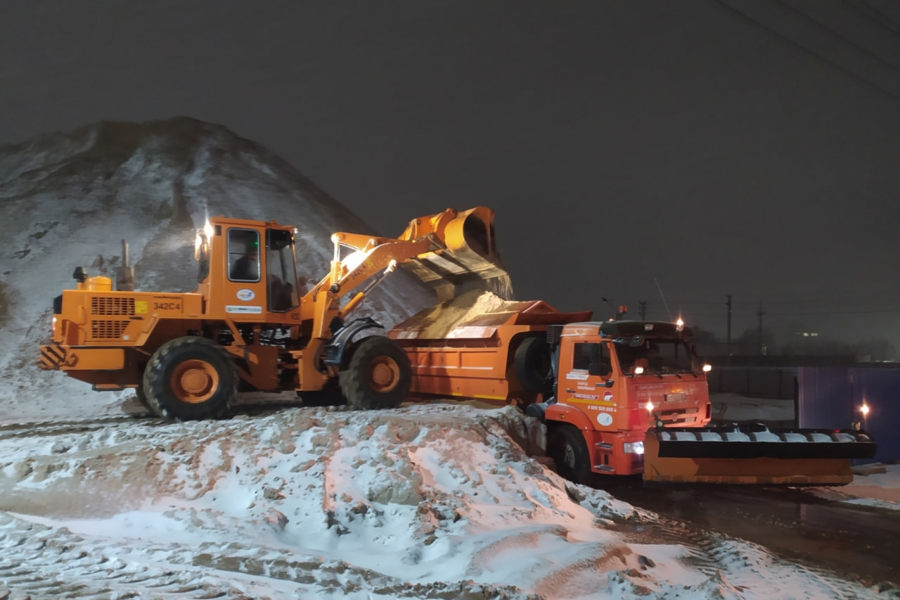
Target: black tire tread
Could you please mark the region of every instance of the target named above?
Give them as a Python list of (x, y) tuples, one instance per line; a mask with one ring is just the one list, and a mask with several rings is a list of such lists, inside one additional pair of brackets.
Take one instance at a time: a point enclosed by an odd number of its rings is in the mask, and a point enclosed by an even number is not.
[[(158, 417), (181, 420), (214, 419), (222, 417), (229, 409), (236, 396), (239, 379), (233, 362), (219, 345), (209, 339), (197, 336), (185, 336), (168, 341), (158, 348), (151, 357), (144, 371), (142, 385), (148, 408)], [(206, 359), (220, 363), (220, 378), (224, 383), (220, 394), (206, 402), (195, 404), (181, 403), (165, 391), (166, 370), (179, 363), (181, 358), (197, 358), (189, 355), (199, 353)]]
[[(556, 471), (562, 476), (576, 483), (588, 483), (591, 477), (590, 456), (581, 431), (570, 425), (555, 425), (549, 433), (547, 443), (547, 452), (556, 464)], [(563, 459), (567, 445), (573, 451), (574, 465), (570, 467)]]
[[(349, 405), (355, 408), (365, 410), (394, 408), (407, 398), (411, 383), (411, 367), (407, 354), (394, 342), (385, 336), (370, 336), (359, 342), (354, 350), (347, 367), (339, 374), (340, 388)], [(387, 393), (379, 393), (368, 386), (366, 373), (370, 362), (376, 358), (385, 355), (396, 361), (400, 369), (400, 383)]]
[[(535, 336), (530, 336), (521, 340), (514, 352), (513, 362), (514, 372), (519, 385), (526, 391), (533, 392), (541, 392), (545, 393), (552, 380), (552, 372), (550, 366), (550, 351), (549, 346), (543, 338)], [(540, 372), (540, 367), (544, 367), (546, 372)]]

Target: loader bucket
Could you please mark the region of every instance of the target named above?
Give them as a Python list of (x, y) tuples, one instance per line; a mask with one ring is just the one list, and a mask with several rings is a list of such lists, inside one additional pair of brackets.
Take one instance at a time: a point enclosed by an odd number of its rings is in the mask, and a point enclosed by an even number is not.
[(510, 297), (511, 293), (509, 275), (503, 267), (495, 243), (493, 210), (484, 207), (477, 207), (464, 211), (447, 210), (442, 213), (413, 220), (399, 239), (414, 239), (428, 234), (438, 242), (439, 248), (400, 265), (404, 269), (434, 289), (440, 300), (446, 300), (465, 291), (475, 289), (491, 291), (504, 298)]
[(872, 458), (877, 450), (874, 441), (863, 431), (811, 429), (770, 429), (758, 424), (751, 425), (698, 428), (658, 428), (647, 431), (644, 444), (644, 480), (651, 482), (686, 483), (796, 485), (842, 485), (852, 482), (850, 459)]

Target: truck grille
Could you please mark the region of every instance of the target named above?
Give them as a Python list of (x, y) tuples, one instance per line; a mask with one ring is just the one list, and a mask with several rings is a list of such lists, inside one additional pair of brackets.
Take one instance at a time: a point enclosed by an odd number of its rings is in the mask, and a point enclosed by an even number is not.
[(91, 338), (95, 340), (106, 339), (119, 339), (129, 324), (128, 320), (91, 320)]
[(135, 314), (135, 302), (133, 297), (110, 297), (96, 296), (91, 298), (91, 314), (101, 316), (114, 316), (121, 315), (130, 316)]

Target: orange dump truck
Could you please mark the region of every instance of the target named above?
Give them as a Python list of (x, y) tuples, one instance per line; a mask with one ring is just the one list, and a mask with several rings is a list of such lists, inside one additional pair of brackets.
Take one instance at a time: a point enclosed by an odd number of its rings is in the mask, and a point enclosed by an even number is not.
[(548, 424), (547, 450), (563, 476), (581, 483), (596, 475), (641, 475), (647, 481), (676, 482), (800, 484), (837, 485), (851, 482), (850, 459), (874, 456), (875, 444), (864, 432), (812, 430), (774, 431), (755, 425), (708, 427), (711, 414), (706, 374), (710, 367), (699, 363), (690, 341), (690, 331), (680, 323), (632, 321), (587, 321), (591, 313), (561, 313), (543, 302), (494, 302), (495, 306), (475, 307), (443, 329), (434, 325), (441, 321), (441, 307), (420, 313), (388, 333), (410, 356), (413, 394), (478, 398), (491, 401), (516, 402)]

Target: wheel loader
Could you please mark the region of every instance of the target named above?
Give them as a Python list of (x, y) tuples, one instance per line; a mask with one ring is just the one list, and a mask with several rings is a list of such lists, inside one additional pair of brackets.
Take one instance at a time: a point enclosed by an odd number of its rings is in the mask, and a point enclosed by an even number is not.
[(139, 399), (155, 415), (182, 420), (213, 418), (223, 415), (235, 400), (238, 388), (271, 392), (296, 391), (308, 403), (320, 403), (326, 397), (342, 395), (350, 405), (361, 408), (390, 408), (405, 399), (411, 381), (407, 355), (385, 335), (366, 335), (381, 326), (370, 318), (349, 319), (351, 312), (387, 274), (401, 266), (432, 287), (440, 299), (467, 285), (486, 285), (506, 277), (494, 244), (493, 211), (482, 206), (463, 211), (450, 210), (412, 220), (402, 234), (393, 239), (339, 231), (331, 236), (335, 251), (328, 274), (301, 296), (296, 272), (294, 227), (278, 223), (214, 217), (198, 235), (194, 254), (200, 266), (197, 291), (186, 293), (135, 291), (127, 284), (113, 291), (110, 277), (87, 275), (81, 266), (75, 269), (76, 289), (65, 290), (55, 299), (51, 342), (40, 347), (40, 368), (60, 370), (101, 390), (135, 389)]
[(561, 313), (542, 301), (495, 303), (490, 311), (463, 317), (434, 336), (429, 328), (439, 310), (428, 309), (393, 328), (388, 335), (400, 344), (410, 358), (413, 375), (411, 393), (424, 396), (463, 397), (517, 404), (547, 424), (547, 449), (561, 475), (580, 483), (599, 476), (640, 476), (647, 482), (747, 484), (837, 485), (851, 482), (850, 459), (874, 457), (876, 444), (863, 430), (775, 429), (752, 423), (710, 427), (711, 411), (706, 375), (710, 367), (699, 362), (691, 342), (691, 332), (680, 320), (676, 323), (623, 320), (621, 315), (606, 321), (588, 321), (592, 313)]

